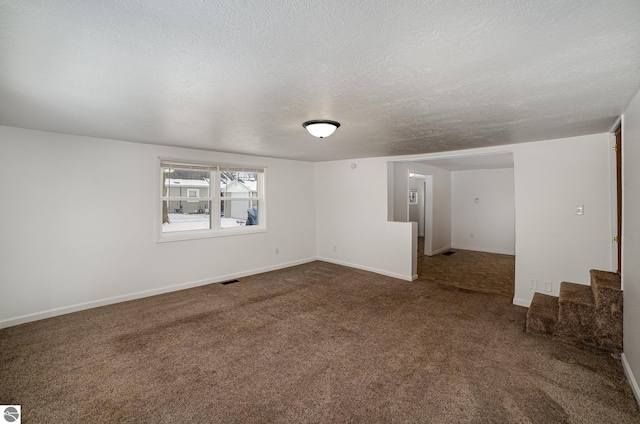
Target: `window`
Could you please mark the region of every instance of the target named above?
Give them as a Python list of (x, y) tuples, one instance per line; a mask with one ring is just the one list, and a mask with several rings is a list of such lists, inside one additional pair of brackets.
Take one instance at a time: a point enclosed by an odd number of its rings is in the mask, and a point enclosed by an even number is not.
[(160, 159), (161, 182), (160, 187), (160, 211), (161, 221), (160, 241), (177, 240), (266, 231), (264, 186), (265, 176), (265, 168), (197, 163)]
[[(187, 189), (187, 197), (192, 198), (198, 198), (199, 196), (199, 189)], [(189, 202), (194, 202), (194, 200), (189, 200)]]

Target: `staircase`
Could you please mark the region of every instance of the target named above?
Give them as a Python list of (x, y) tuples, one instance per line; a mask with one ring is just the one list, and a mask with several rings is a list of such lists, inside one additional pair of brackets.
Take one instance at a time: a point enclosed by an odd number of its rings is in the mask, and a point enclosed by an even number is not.
[(623, 298), (621, 287), (620, 276), (615, 273), (604, 271), (590, 270), (590, 286), (566, 282), (561, 282), (559, 297), (551, 296), (536, 292), (528, 311), (526, 321), (526, 329), (528, 333), (546, 335), (584, 347), (611, 353), (622, 353), (622, 334), (623, 320), (622, 316)]

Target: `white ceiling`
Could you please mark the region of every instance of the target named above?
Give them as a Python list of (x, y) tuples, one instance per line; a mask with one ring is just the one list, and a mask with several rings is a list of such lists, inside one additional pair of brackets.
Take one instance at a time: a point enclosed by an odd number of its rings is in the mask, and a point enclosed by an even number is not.
[[(4, 125), (141, 142), (314, 161), (435, 152), (547, 139), (608, 131), (640, 87), (640, 0), (405, 0), (397, 2), (385, 0), (354, 1), (344, 0), (173, 0), (0, 0), (0, 124)], [(308, 135), (301, 125), (305, 120), (322, 118), (337, 120), (343, 125), (331, 137), (321, 140)]]

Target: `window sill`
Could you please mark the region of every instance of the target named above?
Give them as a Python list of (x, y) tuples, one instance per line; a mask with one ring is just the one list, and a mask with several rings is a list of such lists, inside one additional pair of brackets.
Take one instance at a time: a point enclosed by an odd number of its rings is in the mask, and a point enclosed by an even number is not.
[(195, 240), (202, 239), (223, 237), (263, 233), (267, 232), (266, 227), (256, 226), (250, 226), (253, 228), (244, 227), (240, 227), (217, 230), (203, 230), (181, 231), (162, 233), (157, 236), (156, 242), (161, 243), (178, 241)]

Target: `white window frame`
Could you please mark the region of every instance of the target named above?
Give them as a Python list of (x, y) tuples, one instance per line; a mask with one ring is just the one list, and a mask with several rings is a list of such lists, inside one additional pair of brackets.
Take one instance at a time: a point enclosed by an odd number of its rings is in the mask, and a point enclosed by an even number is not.
[[(199, 201), (200, 196), (199, 195), (199, 189), (195, 188), (188, 188), (187, 191), (187, 197), (193, 199), (199, 199), (197, 200), (191, 200), (194, 201)], [(192, 195), (193, 192), (196, 195)]]
[[(157, 162), (158, 178), (156, 202), (156, 226), (157, 242), (165, 242), (220, 237), (260, 233), (267, 231), (267, 215), (266, 182), (267, 167), (265, 166), (212, 163), (191, 160), (159, 157)], [(210, 201), (210, 229), (164, 232), (162, 230), (162, 214), (163, 202), (167, 200), (176, 201), (193, 201), (197, 198), (187, 196), (183, 197), (171, 197), (162, 195), (164, 182), (163, 169), (168, 164), (183, 169), (196, 169), (209, 170), (211, 178), (210, 179), (209, 196), (198, 196), (196, 201)], [(220, 188), (220, 171), (234, 171), (232, 170), (258, 172), (257, 197), (240, 197), (226, 198), (226, 200), (240, 201), (246, 200), (258, 202), (258, 225), (242, 226), (228, 228), (221, 228), (221, 218), (220, 214), (221, 204), (225, 197), (221, 197)]]

